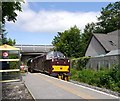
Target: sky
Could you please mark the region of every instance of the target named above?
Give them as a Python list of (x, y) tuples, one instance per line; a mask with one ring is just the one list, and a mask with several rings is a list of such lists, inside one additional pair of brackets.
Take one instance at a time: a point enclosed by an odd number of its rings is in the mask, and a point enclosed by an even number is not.
[(5, 27), (8, 33), (7, 35), (8, 39), (9, 37), (16, 40), (16, 44), (35, 45), (50, 45), (53, 43), (51, 43), (55, 35), (56, 37), (57, 33), (58, 32), (62, 32), (66, 30), (75, 25), (82, 31), (87, 23), (96, 22), (97, 22), (97, 17), (101, 16), (100, 15), (100, 12), (102, 7), (106, 7), (109, 3), (110, 2), (27, 2), (23, 4), (22, 5), (22, 12), (20, 12), (16, 11), (18, 15), (17, 20), (15, 23), (11, 22), (7, 22)]

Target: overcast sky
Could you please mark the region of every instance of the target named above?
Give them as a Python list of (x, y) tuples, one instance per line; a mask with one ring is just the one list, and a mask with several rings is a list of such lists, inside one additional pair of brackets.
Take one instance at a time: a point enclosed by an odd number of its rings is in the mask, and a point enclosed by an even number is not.
[(56, 37), (57, 33), (58, 32), (63, 31), (72, 27), (76, 24), (78, 28), (83, 31), (84, 28), (87, 23), (96, 22), (97, 22), (97, 17), (100, 16), (100, 11), (102, 7), (105, 7), (110, 3), (106, 2), (102, 3), (102, 2), (97, 3), (93, 2), (57, 2), (59, 3), (51, 2), (52, 3), (48, 2), (26, 2), (26, 3), (22, 5), (23, 12), (18, 12), (17, 11), (18, 15), (16, 23), (8, 22), (6, 23), (6, 27), (8, 34), (7, 36), (13, 39), (16, 39), (17, 44), (29, 44), (46, 45), (50, 45), (55, 35)]

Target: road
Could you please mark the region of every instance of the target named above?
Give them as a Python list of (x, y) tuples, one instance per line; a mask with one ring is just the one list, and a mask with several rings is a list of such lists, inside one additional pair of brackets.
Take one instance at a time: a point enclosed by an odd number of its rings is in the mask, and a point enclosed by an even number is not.
[(23, 77), (23, 79), (25, 82), (25, 84), (28, 88), (35, 100), (36, 99), (118, 99), (118, 97), (112, 95), (99, 91), (86, 87), (80, 85), (74, 84), (70, 82), (65, 81), (57, 79), (58, 78), (51, 77), (47, 75), (39, 73), (27, 73), (29, 74), (25, 74), (27, 75)]

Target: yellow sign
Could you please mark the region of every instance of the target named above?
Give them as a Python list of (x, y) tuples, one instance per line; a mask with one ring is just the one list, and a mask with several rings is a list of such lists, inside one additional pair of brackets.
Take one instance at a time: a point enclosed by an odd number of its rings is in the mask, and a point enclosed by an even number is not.
[(54, 65), (52, 66), (53, 70), (51, 71), (56, 72), (69, 72), (69, 66), (64, 66), (58, 65)]

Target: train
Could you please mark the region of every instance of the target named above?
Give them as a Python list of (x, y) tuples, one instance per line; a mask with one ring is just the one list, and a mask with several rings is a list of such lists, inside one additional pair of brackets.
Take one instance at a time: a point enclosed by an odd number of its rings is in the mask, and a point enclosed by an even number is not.
[(35, 71), (39, 71), (45, 73), (46, 73), (52, 76), (57, 77), (60, 79), (62, 79), (68, 81), (69, 81), (71, 73), (70, 75), (70, 61), (67, 57), (66, 58), (64, 54), (58, 51), (52, 51), (50, 52), (49, 52), (40, 56), (38, 56), (29, 60), (27, 63), (28, 67), (28, 71), (32, 72)]

